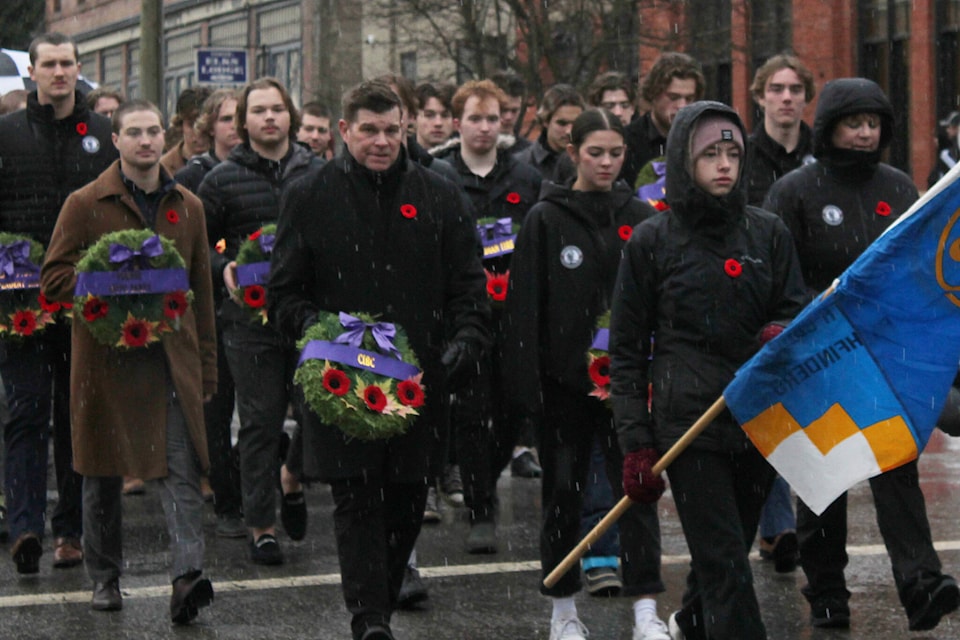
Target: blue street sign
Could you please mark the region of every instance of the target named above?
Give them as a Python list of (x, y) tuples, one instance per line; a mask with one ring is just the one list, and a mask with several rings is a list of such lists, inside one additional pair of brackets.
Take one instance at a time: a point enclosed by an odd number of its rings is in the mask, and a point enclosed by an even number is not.
[(220, 48), (197, 48), (196, 53), (196, 76), (198, 83), (225, 85), (230, 84), (245, 84), (248, 79), (248, 58), (246, 49)]

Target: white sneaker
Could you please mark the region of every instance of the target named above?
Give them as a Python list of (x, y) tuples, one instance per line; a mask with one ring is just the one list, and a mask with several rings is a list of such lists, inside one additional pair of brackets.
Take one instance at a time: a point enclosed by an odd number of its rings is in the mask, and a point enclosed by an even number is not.
[(670, 633), (666, 624), (656, 616), (654, 616), (641, 625), (635, 626), (633, 631), (632, 640), (672, 640)]
[(674, 611), (668, 618), (668, 627), (670, 640), (685, 640), (685, 636), (677, 621), (677, 616), (678, 612)]
[(590, 633), (578, 618), (573, 618), (566, 620), (555, 620), (551, 624), (550, 640), (586, 640)]

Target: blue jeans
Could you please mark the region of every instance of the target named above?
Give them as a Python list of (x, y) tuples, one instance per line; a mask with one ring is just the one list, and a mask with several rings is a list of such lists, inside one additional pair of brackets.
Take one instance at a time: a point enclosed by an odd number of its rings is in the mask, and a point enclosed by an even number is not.
[(759, 527), (759, 534), (762, 538), (771, 539), (784, 532), (796, 530), (796, 520), (791, 499), (790, 487), (786, 481), (778, 475), (773, 485), (762, 510)]
[[(594, 437), (590, 456), (588, 477), (585, 485), (581, 518), (580, 535), (581, 539), (587, 535), (613, 507), (616, 503), (606, 471), (606, 459), (600, 438), (603, 437), (598, 435)], [(618, 525), (614, 524), (583, 556), (583, 570), (587, 570), (598, 567), (608, 567), (617, 568), (620, 552)]]
[(16, 540), (21, 534), (31, 532), (42, 538), (44, 533), (47, 484), (47, 469), (51, 414), (53, 418), (54, 450), (59, 498), (51, 523), (54, 536), (80, 538), (82, 531), (81, 500), (81, 477), (73, 471), (69, 408), (70, 327), (55, 326), (22, 343), (7, 340), (0, 342), (0, 368), (9, 408), (9, 418), (4, 425), (4, 484), (11, 540)]

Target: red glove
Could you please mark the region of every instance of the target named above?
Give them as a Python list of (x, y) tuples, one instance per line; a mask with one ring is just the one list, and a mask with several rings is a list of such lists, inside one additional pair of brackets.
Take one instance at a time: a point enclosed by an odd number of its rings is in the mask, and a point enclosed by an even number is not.
[(786, 327), (785, 323), (773, 321), (763, 326), (757, 336), (758, 341), (761, 346), (765, 345), (770, 341), (777, 337)]
[(664, 493), (666, 485), (661, 475), (653, 475), (652, 469), (660, 457), (654, 448), (644, 448), (639, 450), (627, 453), (624, 458), (623, 469), (623, 487), (625, 492), (633, 501), (646, 504), (655, 503)]

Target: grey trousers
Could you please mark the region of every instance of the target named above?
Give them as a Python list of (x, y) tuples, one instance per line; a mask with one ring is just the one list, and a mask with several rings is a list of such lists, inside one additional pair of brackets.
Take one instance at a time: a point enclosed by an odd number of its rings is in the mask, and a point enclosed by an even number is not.
[[(171, 580), (194, 570), (203, 570), (204, 541), (202, 529), (203, 499), (200, 490), (200, 464), (189, 433), (182, 410), (171, 385), (168, 390), (166, 447), (168, 475), (156, 481), (166, 519), (172, 557)], [(122, 575), (122, 477), (102, 477), (84, 476), (83, 481), (83, 540), (84, 562), (88, 574), (94, 582), (104, 582)]]

